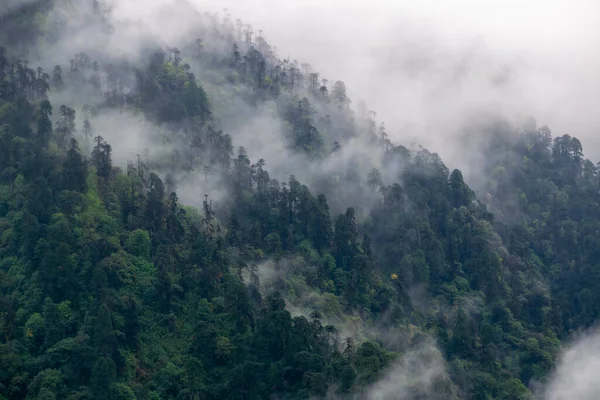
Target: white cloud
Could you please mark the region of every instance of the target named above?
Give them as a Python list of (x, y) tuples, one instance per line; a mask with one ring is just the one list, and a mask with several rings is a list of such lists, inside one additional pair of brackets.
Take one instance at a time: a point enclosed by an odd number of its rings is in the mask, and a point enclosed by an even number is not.
[(600, 371), (600, 332), (596, 332), (584, 336), (566, 348), (559, 359), (558, 364), (543, 392), (543, 396), (540, 396), (545, 400), (594, 400), (599, 398), (600, 390), (600, 381), (598, 378), (598, 371)]

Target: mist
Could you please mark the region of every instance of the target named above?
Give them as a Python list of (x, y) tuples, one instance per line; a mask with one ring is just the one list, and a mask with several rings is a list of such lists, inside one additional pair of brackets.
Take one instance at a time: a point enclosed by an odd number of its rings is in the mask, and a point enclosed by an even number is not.
[(598, 151), (600, 120), (595, 109), (600, 99), (600, 4), (592, 0), (572, 2), (561, 0), (498, 1), (492, 0), (480, 2), (472, 0), (380, 1), (373, 3), (334, 0), (324, 1), (279, 2), (267, 0), (196, 1), (197, 6), (218, 10), (227, 7), (234, 16), (240, 16), (256, 30), (262, 30), (269, 41), (278, 48), (281, 56), (308, 62), (326, 78), (344, 80), (354, 104), (363, 99), (381, 122), (385, 121), (391, 139), (400, 144), (416, 142), (439, 154), (449, 166), (463, 168), (467, 176), (474, 169), (469, 154), (478, 150), (460, 134), (472, 117), (483, 112), (511, 119), (524, 115), (536, 118), (538, 125), (547, 124), (555, 134), (571, 134), (582, 140), (587, 156), (597, 160), (600, 156)]
[[(477, 2), (472, 0), (378, 1), (374, 6), (363, 2), (332, 0), (324, 1), (279, 2), (268, 0), (191, 0), (200, 12), (231, 13), (233, 19), (240, 18), (267, 38), (279, 57), (308, 63), (326, 79), (345, 81), (354, 110), (363, 101), (375, 112), (378, 123), (385, 122), (392, 143), (405, 145), (418, 144), (439, 154), (450, 168), (460, 168), (470, 184), (476, 183), (482, 162), (480, 153), (486, 122), (499, 118), (518, 122), (521, 117), (534, 117), (539, 125), (548, 125), (555, 135), (570, 134), (582, 140), (587, 157), (596, 162), (600, 158), (600, 139), (596, 134), (600, 127), (595, 107), (600, 100), (600, 4), (592, 0), (582, 0), (574, 3), (563, 0), (496, 1)], [(117, 37), (105, 43), (111, 51), (131, 57), (150, 36), (169, 44), (177, 42), (195, 27), (195, 21), (181, 2), (173, 0), (113, 1), (111, 6), (114, 19), (127, 23), (143, 21), (143, 27), (122, 29)], [(252, 159), (264, 158), (273, 168), (285, 176), (296, 162), (287, 163), (289, 154), (279, 159), (273, 154), (281, 154), (281, 141), (273, 132), (281, 127), (265, 128), (265, 120), (255, 120), (250, 123), (261, 126), (261, 135), (244, 136), (234, 144), (246, 146)], [(79, 34), (62, 43), (63, 50), (89, 46), (88, 35)], [(53, 48), (46, 57), (62, 53)]]
[(410, 350), (397, 362), (393, 365), (381, 379), (374, 384), (366, 388), (359, 398), (371, 400), (389, 400), (404, 399), (408, 400), (424, 398), (433, 399), (455, 399), (456, 395), (449, 381), (445, 366), (445, 362), (442, 355), (433, 342), (427, 341), (418, 348)]
[[(344, 351), (344, 340), (351, 336), (356, 346), (366, 341), (383, 344), (386, 350), (395, 352), (396, 356), (373, 383), (362, 385), (358, 392), (350, 395), (339, 395), (334, 387), (330, 387), (327, 399), (334, 400), (389, 400), (402, 399), (407, 400), (424, 398), (433, 399), (457, 399), (457, 389), (450, 379), (446, 361), (434, 338), (412, 326), (397, 327), (383, 326), (385, 324), (364, 321), (359, 313), (349, 314), (343, 311), (336, 298), (329, 293), (322, 293), (315, 289), (311, 288), (296, 275), (300, 271), (312, 267), (310, 261), (299, 258), (294, 259), (268, 260), (255, 266), (253, 280), (249, 271), (245, 271), (243, 279), (257, 283), (263, 296), (278, 289), (286, 301), (286, 308), (293, 317), (300, 316), (310, 319), (313, 311), (319, 311), (321, 323), (336, 326), (339, 351)], [(464, 304), (464, 308), (478, 307), (474, 303)]]
[(596, 330), (579, 337), (564, 349), (556, 367), (548, 382), (536, 397), (545, 400), (560, 400), (575, 399), (586, 400), (597, 399), (600, 392), (600, 382), (597, 378), (597, 372), (600, 367), (600, 331)]
[[(385, 123), (392, 143), (408, 146), (417, 144), (439, 154), (450, 168), (460, 168), (469, 183), (476, 186), (484, 160), (480, 153), (487, 137), (482, 133), (491, 121), (500, 118), (518, 123), (522, 117), (533, 116), (539, 125), (548, 125), (555, 135), (570, 134), (582, 140), (587, 157), (597, 162), (600, 141), (594, 133), (600, 128), (595, 106), (600, 100), (600, 6), (592, 0), (583, 0), (573, 4), (563, 0), (516, 2), (454, 0), (402, 1), (380, 1), (371, 6), (361, 2), (324, 1), (278, 2), (267, 0), (241, 1), (190, 0), (199, 12), (231, 13), (233, 19), (240, 18), (269, 41), (278, 57), (308, 63), (330, 82), (340, 79), (346, 83), (353, 110), (358, 110), (363, 102), (376, 113), (376, 123)], [(102, 46), (97, 46), (96, 32), (83, 24), (39, 57), (47, 67), (62, 62), (77, 51), (100, 52), (133, 60), (138, 59), (140, 50), (150, 42), (173, 46), (197, 26), (196, 17), (183, 2), (175, 0), (111, 0), (111, 19), (118, 33), (102, 39)], [(283, 128), (266, 105), (259, 114), (255, 109), (248, 112), (253, 118), (235, 126), (224, 116), (223, 129), (234, 137), (234, 148), (245, 146), (252, 160), (265, 159), (273, 177), (283, 181), (292, 173), (313, 188), (314, 171), (305, 168), (308, 164), (288, 151), (280, 133)], [(344, 159), (354, 158), (356, 151), (369, 153), (369, 149), (360, 143), (346, 149)], [(380, 165), (380, 155), (374, 155), (368, 160), (373, 167)], [(238, 103), (232, 109), (239, 117), (246, 106)]]
[[(374, 186), (368, 193), (367, 172), (384, 165), (384, 148), (353, 132), (363, 128), (360, 114), (373, 109), (377, 125), (384, 123), (391, 141), (412, 148), (417, 144), (439, 154), (450, 168), (460, 168), (471, 185), (481, 174), (486, 131), (495, 120), (502, 119), (518, 125), (523, 117), (533, 116), (539, 125), (549, 125), (555, 135), (570, 134), (581, 138), (590, 158), (600, 159), (595, 133), (600, 126), (595, 107), (600, 100), (600, 6), (594, 0), (582, 0), (574, 4), (561, 0), (517, 2), (450, 0), (381, 1), (376, 3), (307, 0), (298, 2), (190, 0), (199, 11), (228, 12), (250, 24), (277, 48), (271, 57), (307, 62), (331, 83), (342, 79), (347, 86), (353, 112), (338, 103), (343, 126), (328, 131), (324, 116), (336, 118), (335, 108), (304, 88), (253, 104), (246, 95), (252, 90), (227, 80), (232, 77), (218, 69), (205, 71), (202, 59), (188, 68), (198, 77), (213, 105), (212, 120), (216, 132), (231, 135), (233, 150), (243, 145), (253, 163), (264, 158), (271, 178), (285, 182), (291, 174), (317, 194), (326, 193), (333, 216), (348, 207), (368, 208), (382, 201)], [(182, 0), (112, 0), (106, 7), (111, 10), (109, 22), (103, 20), (91, 25), (86, 18), (74, 21), (69, 17), (70, 1), (57, 0), (61, 5), (50, 19), (68, 24), (65, 35), (53, 46), (41, 46), (34, 59), (49, 71), (57, 64), (65, 65), (78, 51), (115, 63), (146, 62), (143, 51), (157, 44), (165, 50), (183, 41), (190, 59), (189, 43), (196, 40), (197, 16)], [(122, 167), (139, 154), (150, 154), (155, 167), (178, 174), (177, 190), (184, 204), (199, 206), (206, 192), (216, 202), (227, 199), (227, 185), (215, 174), (208, 176), (210, 157), (199, 157), (196, 168), (178, 169), (190, 146), (181, 126), (157, 125), (132, 104), (102, 111), (93, 122), (94, 133), (115, 144), (114, 163)], [(377, 383), (364, 389), (363, 399), (411, 398), (421, 394), (433, 399), (448, 379), (444, 356), (431, 341), (404, 354)], [(358, 335), (364, 331), (380, 338), (385, 329), (362, 326), (362, 321), (342, 314), (338, 301), (309, 288), (295, 269), (315, 267), (293, 259), (278, 271), (270, 259), (255, 268), (264, 287), (280, 285), (280, 278), (291, 278), (285, 284), (287, 306), (294, 315), (309, 315), (311, 310), (329, 308), (325, 320), (342, 326), (341, 334)], [(590, 372), (600, 365), (600, 338), (596, 335), (580, 340), (566, 350), (544, 393), (545, 399), (590, 398), (599, 390)], [(327, 139), (318, 158), (290, 148), (288, 135), (293, 131), (281, 110), (297, 101), (296, 94), (316, 100), (314, 123)], [(109, 79), (107, 70), (98, 73), (102, 90), (88, 93), (75, 86), (60, 93), (49, 93), (53, 104), (70, 104), (83, 114), (83, 104), (103, 101), (102, 93), (110, 95), (110, 79), (124, 99), (134, 87), (132, 68), (122, 67), (122, 75)], [(222, 46), (217, 34), (206, 42), (214, 57), (231, 57), (231, 47)], [(397, 182), (402, 165), (382, 168), (382, 185)], [(332, 152), (332, 143), (347, 126), (349, 133), (339, 151)], [(427, 300), (416, 288), (409, 293), (416, 309)], [(475, 299), (465, 308), (477, 308), (479, 299)], [(9, 11), (18, 5), (14, 0), (9, 1)]]

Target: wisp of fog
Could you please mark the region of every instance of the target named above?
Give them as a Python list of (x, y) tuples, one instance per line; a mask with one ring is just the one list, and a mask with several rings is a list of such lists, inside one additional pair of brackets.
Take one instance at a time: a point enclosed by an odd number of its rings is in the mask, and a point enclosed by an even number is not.
[(597, 372), (600, 368), (600, 332), (596, 331), (584, 335), (576, 340), (564, 350), (560, 358), (557, 366), (545, 388), (539, 396), (540, 399), (547, 400), (568, 400), (572, 399), (585, 400), (597, 399), (600, 392), (600, 382), (597, 378)]
[(475, 151), (460, 139), (460, 132), (471, 117), (483, 111), (497, 113), (512, 119), (520, 114), (534, 116), (539, 123), (549, 125), (555, 134), (569, 134), (579, 137), (593, 159), (600, 157), (594, 150), (599, 142), (595, 134), (600, 128), (596, 107), (600, 100), (600, 3), (593, 0), (547, 0), (510, 1), (488, 0), (384, 0), (373, 2), (331, 0), (325, 1), (308, 0), (296, 2), (230, 0), (225, 2), (195, 0), (199, 6), (217, 11), (225, 7), (235, 15), (239, 15), (259, 29), (286, 55), (307, 62), (319, 69), (323, 76), (343, 80), (347, 83), (351, 99), (365, 101), (388, 126), (390, 136), (399, 143), (416, 142), (440, 154), (449, 165), (469, 170), (464, 152)]

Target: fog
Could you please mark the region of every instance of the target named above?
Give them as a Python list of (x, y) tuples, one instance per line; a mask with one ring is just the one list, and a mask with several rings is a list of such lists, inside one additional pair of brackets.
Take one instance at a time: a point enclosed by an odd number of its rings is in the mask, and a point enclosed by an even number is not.
[(357, 398), (372, 400), (407, 400), (428, 398), (432, 400), (443, 399), (453, 400), (457, 398), (453, 388), (449, 381), (445, 366), (445, 362), (442, 355), (433, 342), (426, 340), (419, 348), (408, 351), (402, 358), (391, 367), (383, 377), (360, 394)]
[(331, 0), (323, 1), (309, 0), (297, 1), (248, 0), (209, 1), (194, 0), (199, 7), (217, 11), (227, 7), (232, 14), (253, 25), (255, 31), (262, 30), (269, 41), (279, 49), (279, 56), (308, 62), (326, 78), (344, 80), (355, 105), (362, 98), (377, 114), (378, 120), (385, 121), (391, 138), (400, 143), (417, 142), (440, 154), (449, 165), (469, 169), (465, 153), (468, 143), (457, 143), (461, 129), (471, 116), (482, 111), (499, 113), (511, 119), (523, 114), (534, 116), (540, 124), (548, 124), (555, 134), (572, 134), (582, 139), (586, 155), (598, 161), (600, 138), (595, 137), (600, 125), (596, 110), (600, 97), (600, 3), (593, 0), (530, 0), (526, 1), (474, 0), (391, 0), (371, 2)]
[[(286, 301), (286, 308), (293, 317), (302, 316), (310, 320), (312, 312), (318, 310), (323, 324), (335, 326), (339, 350), (343, 352), (346, 338), (351, 337), (357, 346), (366, 341), (383, 344), (385, 349), (396, 353), (396, 358), (381, 371), (381, 376), (374, 383), (361, 386), (355, 394), (343, 396), (335, 392), (337, 388), (330, 387), (326, 398), (330, 400), (391, 400), (400, 399), (407, 400), (424, 398), (451, 400), (457, 398), (457, 389), (450, 380), (445, 359), (433, 337), (410, 326), (400, 327), (383, 326), (380, 321), (374, 324), (363, 320), (358, 313), (349, 314), (344, 312), (337, 299), (329, 293), (322, 293), (308, 285), (296, 275), (298, 271), (307, 268), (310, 264), (301, 257), (293, 259), (269, 260), (255, 266), (256, 281), (263, 295), (278, 289)], [(245, 281), (252, 281), (251, 272), (245, 270), (244, 277)], [(473, 303), (463, 305), (467, 308), (478, 307)]]
[(545, 400), (567, 400), (571, 399), (588, 400), (597, 399), (600, 392), (600, 382), (597, 378), (597, 372), (600, 367), (600, 333), (597, 329), (596, 331), (588, 333), (580, 337), (564, 349), (555, 369), (544, 389), (538, 394), (537, 398)]
[[(232, 16), (252, 25), (255, 32), (262, 31), (270, 44), (276, 46), (279, 57), (306, 62), (331, 82), (339, 79), (345, 81), (354, 109), (363, 101), (377, 113), (377, 122), (385, 122), (392, 142), (407, 145), (415, 142), (440, 154), (450, 168), (460, 167), (471, 182), (478, 173), (480, 134), (488, 117), (496, 115), (512, 120), (531, 115), (541, 124), (548, 124), (555, 135), (567, 133), (581, 138), (587, 156), (598, 162), (600, 121), (596, 108), (600, 101), (600, 6), (597, 0), (470, 1), (466, 0), (391, 0), (372, 2), (329, 0), (278, 1), (270, 0), (190, 0), (202, 11), (222, 12), (226, 7)], [(232, 116), (230, 120), (218, 120), (218, 125), (233, 137), (233, 147), (246, 146), (252, 162), (264, 157), (272, 177), (283, 181), (292, 173), (313, 189), (322, 176), (348, 170), (347, 165), (356, 157), (367, 166), (362, 172), (381, 164), (381, 149), (375, 150), (360, 139), (349, 139), (342, 151), (320, 163), (307, 163), (304, 155), (292, 154), (283, 136), (287, 129), (271, 110), (276, 106), (268, 102), (261, 107), (251, 108), (238, 97), (225, 93), (223, 97), (231, 96), (230, 106), (215, 107), (214, 115)], [(58, 63), (65, 64), (74, 53), (81, 51), (107, 53), (114, 57), (137, 58), (141, 47), (155, 39), (169, 46), (176, 44), (195, 24), (193, 16), (178, 6), (177, 0), (111, 0), (118, 33), (97, 39), (97, 28), (81, 21), (54, 47), (43, 48), (37, 59), (48, 69)], [(160, 132), (140, 115), (112, 110), (102, 114), (94, 123), (94, 130), (115, 145), (115, 163), (122, 165), (147, 149), (154, 154), (167, 153), (172, 147), (155, 144)], [(412, 354), (390, 369), (390, 374), (369, 389), (367, 398), (391, 398), (407, 390), (408, 382), (416, 379), (427, 388), (446, 375), (443, 358), (438, 354), (411, 373), (409, 366)], [(581, 350), (598, 344), (583, 341), (567, 351), (549, 386), (549, 400), (558, 400), (563, 388), (585, 390), (593, 380), (582, 381), (585, 372), (598, 366), (596, 358), (573, 364)], [(196, 172), (192, 177), (184, 176), (178, 190), (184, 203), (198, 205), (206, 192), (217, 200), (225, 195), (218, 183)], [(352, 185), (336, 189), (342, 201), (328, 195), (335, 213), (346, 207), (369, 204), (369, 195), (357, 195)], [(90, 100), (81, 91), (68, 91), (61, 94), (50, 93), (54, 104), (73, 103), (78, 107)], [(322, 296), (307, 295), (297, 307), (298, 312), (328, 300)], [(211, 83), (217, 89), (227, 93), (228, 87)], [(11, 0), (6, 4), (13, 10), (19, 3)], [(136, 20), (143, 20), (144, 26), (128, 23)]]
[[(595, 0), (476, 1), (472, 0), (388, 0), (372, 3), (340, 0), (283, 2), (268, 0), (189, 0), (202, 12), (227, 12), (253, 26), (255, 34), (261, 31), (271, 45), (275, 46), (279, 57), (306, 62), (331, 82), (340, 79), (346, 83), (353, 108), (363, 101), (376, 113), (378, 123), (384, 122), (392, 142), (405, 145), (419, 144), (439, 154), (450, 168), (460, 168), (470, 184), (476, 184), (481, 164), (479, 148), (486, 119), (491, 115), (516, 120), (522, 116), (534, 116), (539, 125), (548, 124), (554, 135), (572, 134), (583, 141), (585, 155), (595, 161), (600, 160), (600, 140), (595, 134), (600, 127), (596, 106), (600, 101), (600, 6)], [(49, 49), (41, 57), (47, 66), (66, 61), (75, 51), (95, 49), (133, 57), (151, 36), (173, 46), (197, 24), (179, 0), (110, 0), (113, 19), (118, 22), (118, 35), (103, 41), (99, 48), (94, 35), (82, 28), (62, 39), (58, 48)], [(282, 127), (255, 113), (251, 122), (238, 132), (229, 132), (234, 138), (234, 146), (247, 145), (252, 160), (264, 158), (273, 174), (279, 179), (303, 169), (282, 150), (285, 145), (276, 131)], [(308, 181), (309, 170), (301, 179)], [(130, 24), (141, 20), (144, 24)]]

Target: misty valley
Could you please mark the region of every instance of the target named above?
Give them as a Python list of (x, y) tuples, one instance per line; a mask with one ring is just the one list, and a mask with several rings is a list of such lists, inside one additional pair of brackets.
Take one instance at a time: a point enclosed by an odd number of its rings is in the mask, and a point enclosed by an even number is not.
[(532, 117), (486, 113), (467, 120), (458, 147), (470, 170), (449, 167), (439, 154), (389, 127), (365, 102), (351, 99), (351, 86), (287, 55), (295, 49), (277, 49), (262, 31), (223, 8), (216, 12), (190, 0), (24, 0), (2, 0), (0, 7), (0, 400), (74, 400), (433, 399), (594, 399), (600, 389), (593, 376), (600, 353), (600, 338), (594, 332), (600, 313), (600, 165), (586, 158), (581, 140), (563, 132), (555, 133)]

